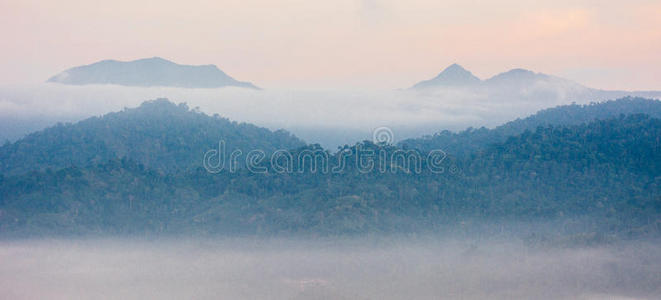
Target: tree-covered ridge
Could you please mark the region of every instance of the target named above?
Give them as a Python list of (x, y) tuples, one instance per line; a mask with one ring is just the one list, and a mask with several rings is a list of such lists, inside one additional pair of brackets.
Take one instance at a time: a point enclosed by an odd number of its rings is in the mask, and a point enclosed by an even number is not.
[[(448, 157), (444, 162), (445, 172), (432, 172), (425, 167), (418, 173), (388, 163), (385, 171), (374, 168), (366, 172), (350, 164), (339, 172), (321, 172), (298, 166), (289, 172), (276, 172), (268, 161), (263, 162), (266, 172), (252, 172), (244, 167), (233, 173), (226, 170), (213, 174), (202, 168), (164, 174), (128, 159), (114, 159), (82, 168), (76, 167), (0, 177), (0, 232), (57, 233), (177, 233), (195, 231), (215, 234), (299, 232), (325, 234), (404, 231), (413, 229), (440, 230), (447, 228), (468, 227), (479, 222), (504, 222), (522, 220), (560, 221), (566, 233), (599, 232), (623, 236), (658, 235), (661, 231), (658, 221), (661, 215), (661, 120), (643, 115), (629, 115), (572, 126), (542, 126), (515, 136), (466, 157)], [(328, 163), (333, 167), (368, 150), (389, 154), (402, 150), (397, 146), (375, 144), (367, 141), (346, 147), (333, 155), (314, 145), (294, 148), (292, 154), (321, 151), (329, 155)], [(372, 156), (377, 166), (382, 156)]]
[(273, 131), (250, 124), (234, 122), (216, 115), (212, 116), (191, 109), (184, 103), (177, 105), (165, 99), (150, 100), (138, 107), (87, 119), (74, 124), (61, 124), (33, 133), (14, 143), (0, 147), (0, 172), (4, 174), (18, 174), (34, 170), (57, 169), (72, 166), (83, 167), (87, 165), (125, 157), (136, 161), (152, 169), (166, 171), (195, 168), (202, 165), (202, 160), (206, 151), (217, 148), (220, 140), (225, 141), (228, 151), (239, 149), (246, 151), (259, 148), (267, 152), (279, 149), (287, 149), (305, 145), (302, 141), (284, 130)]
[(523, 166), (509, 165), (507, 163), (526, 162), (533, 162), (537, 163), (546, 162), (571, 164), (572, 168), (588, 168), (593, 165), (609, 165), (622, 167), (649, 175), (661, 174), (661, 161), (659, 157), (661, 150), (661, 119), (642, 114), (633, 114), (628, 116), (622, 115), (611, 119), (599, 120), (574, 126), (539, 126), (533, 131), (527, 130), (523, 133), (509, 137), (506, 142), (489, 146), (486, 150), (475, 155), (475, 157), (489, 157), (489, 160), (481, 159), (477, 161), (490, 161), (499, 163), (504, 168), (518, 169)]
[(510, 136), (519, 134), (527, 130), (535, 130), (538, 126), (559, 125), (577, 125), (599, 119), (613, 118), (622, 114), (626, 115), (635, 114), (646, 114), (656, 118), (661, 118), (661, 101), (641, 98), (626, 97), (620, 99), (584, 105), (574, 104), (555, 107), (542, 110), (531, 116), (521, 119), (514, 120), (493, 129), (481, 128), (471, 128), (457, 133), (449, 131), (442, 131), (430, 136), (405, 140), (399, 143), (401, 147), (428, 150), (441, 149), (450, 154), (460, 156), (467, 155), (485, 148), (491, 144), (504, 142)]

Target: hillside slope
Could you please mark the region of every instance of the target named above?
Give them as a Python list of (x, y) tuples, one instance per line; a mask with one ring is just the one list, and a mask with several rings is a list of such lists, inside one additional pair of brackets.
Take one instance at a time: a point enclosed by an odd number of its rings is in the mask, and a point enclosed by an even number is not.
[(224, 141), (227, 152), (224, 159), (228, 160), (230, 151), (240, 149), (244, 155), (250, 150), (260, 150), (267, 152), (298, 147), (305, 143), (284, 130), (272, 131), (249, 124), (233, 122), (219, 116), (209, 116), (191, 109), (185, 104), (176, 105), (165, 98), (146, 102), (138, 107), (87, 119), (73, 124), (61, 124), (31, 134), (15, 142), (0, 147), (0, 172), (6, 175), (24, 173), (34, 170), (57, 169), (73, 166), (83, 167), (88, 165), (126, 157), (153, 169), (163, 171), (171, 171), (201, 167), (206, 152), (210, 150), (219, 150), (219, 141)]
[(542, 110), (531, 116), (506, 123), (493, 129), (481, 128), (476, 129), (472, 128), (459, 132), (443, 131), (430, 136), (401, 141), (398, 145), (408, 148), (414, 148), (429, 151), (435, 149), (440, 149), (452, 155), (467, 155), (483, 149), (491, 144), (504, 142), (510, 136), (520, 134), (527, 130), (535, 130), (538, 126), (561, 125), (577, 125), (599, 119), (606, 119), (621, 115), (640, 114), (647, 114), (656, 118), (661, 118), (661, 101), (641, 98), (624, 97), (620, 99), (585, 105), (572, 104), (555, 107)]
[[(171, 233), (195, 232), (209, 234), (266, 233), (350, 234), (378, 232), (465, 230), (487, 223), (506, 224), (520, 222), (556, 222), (563, 225), (553, 232), (567, 235), (596, 233), (620, 236), (659, 235), (661, 230), (657, 221), (661, 215), (661, 120), (643, 115), (630, 115), (578, 125), (539, 127), (490, 146), (483, 151), (465, 158), (446, 158), (441, 172), (431, 172), (426, 161), (418, 173), (412, 165), (398, 165), (398, 160), (386, 160), (401, 148), (364, 142), (343, 149), (342, 154), (330, 155), (329, 163), (334, 168), (369, 152), (386, 154), (385, 171), (376, 167), (365, 171), (350, 163), (338, 172), (319, 172), (300, 165), (290, 172), (279, 172), (266, 160), (263, 165), (268, 172), (258, 173), (243, 169), (212, 174), (200, 168), (177, 173), (161, 174), (127, 159), (115, 160), (82, 168), (75, 167), (38, 172), (17, 176), (0, 176), (0, 234)], [(319, 150), (315, 145), (294, 149), (292, 155)], [(372, 156), (375, 166), (381, 166), (382, 155)]]

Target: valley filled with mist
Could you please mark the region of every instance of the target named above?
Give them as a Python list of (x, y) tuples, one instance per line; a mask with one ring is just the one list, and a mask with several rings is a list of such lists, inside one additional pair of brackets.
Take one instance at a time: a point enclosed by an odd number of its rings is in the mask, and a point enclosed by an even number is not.
[[(135, 104), (128, 98), (111, 99), (120, 88), (97, 86), (68, 91), (68, 105), (39, 108), (39, 102), (16, 101), (21, 105), (7, 106), (14, 117), (40, 118), (35, 111), (57, 118), (72, 117), (72, 122), (51, 125), (42, 117), (44, 128), (6, 142), (0, 149), (0, 291), (9, 298), (180, 299), (390, 299), (483, 298), (586, 299), (654, 299), (661, 291), (661, 243), (661, 100), (632, 97), (582, 104), (558, 105), (527, 114), (488, 104), (482, 115), (463, 106), (476, 119), (488, 120), (492, 126), (416, 134), (422, 127), (396, 139), (397, 127), (380, 127), (360, 138), (360, 131), (344, 137), (354, 142), (325, 139), (318, 128), (310, 127), (310, 134), (320, 134), (327, 145), (311, 143), (292, 132), (237, 121), (207, 110), (232, 109), (217, 100), (196, 101), (220, 90), (191, 90), (180, 95), (201, 107), (162, 98)], [(401, 105), (385, 106), (398, 116), (357, 112), (366, 119), (346, 117), (347, 127), (365, 128), (386, 118), (413, 125), (420, 107), (407, 114)], [(305, 118), (265, 116), (285, 111), (249, 110), (244, 106), (263, 102), (254, 97), (252, 104), (239, 104), (235, 112), (266, 120), (313, 122), (314, 114)], [(82, 94), (106, 88), (108, 100), (95, 100), (87, 111)], [(523, 116), (498, 123), (492, 114)], [(233, 90), (249, 99), (262, 91)], [(270, 106), (293, 100), (282, 98)], [(332, 103), (333, 109), (349, 104)], [(380, 106), (364, 102), (365, 108)]]
[(506, 2), (349, 0), (331, 1), (199, 1), (146, 3), (140, 0), (104, 2), (8, 0), (0, 2), (0, 30), (6, 35), (0, 66), (0, 299), (661, 299), (661, 66), (660, 5), (647, 0), (554, 2), (513, 0)]
[(661, 260), (658, 240), (603, 244), (577, 247), (539, 246), (504, 237), (427, 237), (380, 236), (357, 239), (234, 238), (218, 239), (184, 238), (172, 239), (134, 239), (38, 240), (3, 242), (0, 246), (0, 289), (4, 297), (15, 299), (69, 299), (74, 298), (97, 299), (179, 299), (183, 298), (212, 299), (437, 299), (440, 294), (443, 298), (474, 299), (652, 299), (659, 295)]
[[(545, 108), (575, 103), (580, 105), (626, 97), (660, 98), (661, 91), (613, 91), (591, 88), (566, 79), (522, 69), (513, 69), (482, 80), (457, 64), (445, 68), (436, 77), (409, 88), (395, 87), (388, 89), (357, 89), (265, 88), (260, 90), (232, 85), (203, 69), (194, 78), (206, 84), (206, 88), (192, 88), (194, 82), (187, 81), (177, 82), (176, 78), (185, 78), (201, 66), (181, 66), (157, 57), (130, 62), (105, 61), (77, 68), (94, 68), (97, 64), (104, 67), (99, 70), (76, 71), (89, 76), (89, 82), (71, 84), (66, 81), (59, 83), (53, 79), (46, 83), (30, 84), (0, 85), (0, 142), (17, 140), (29, 133), (63, 122), (74, 122), (129, 107), (135, 107), (150, 99), (167, 98), (176, 103), (183, 102), (210, 115), (217, 114), (236, 121), (247, 122), (273, 130), (286, 129), (309, 143), (317, 143), (331, 150), (344, 145), (371, 138), (373, 129), (384, 126), (391, 128), (397, 141), (436, 133), (441, 130), (461, 131), (467, 128), (494, 127), (515, 119), (525, 117)], [(126, 69), (143, 70), (142, 75), (115, 82), (116, 74), (126, 74)], [(163, 72), (173, 72), (177, 74), (158, 79), (143, 79), (148, 75), (152, 77)], [(225, 88), (211, 88), (214, 81)]]

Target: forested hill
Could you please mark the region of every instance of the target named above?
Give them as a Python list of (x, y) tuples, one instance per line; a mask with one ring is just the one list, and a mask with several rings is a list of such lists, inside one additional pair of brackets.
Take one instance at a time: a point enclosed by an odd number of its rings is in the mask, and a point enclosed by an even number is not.
[(477, 129), (471, 128), (457, 133), (449, 131), (443, 131), (430, 136), (405, 140), (399, 143), (401, 147), (428, 150), (441, 149), (452, 155), (467, 155), (482, 149), (491, 144), (504, 142), (510, 136), (520, 134), (527, 130), (535, 130), (538, 126), (559, 125), (576, 125), (592, 121), (596, 119), (603, 119), (612, 118), (620, 115), (641, 114), (646, 114), (652, 117), (661, 118), (661, 101), (641, 98), (626, 97), (620, 99), (584, 105), (573, 104), (560, 106), (542, 110), (533, 115), (526, 118), (514, 120), (493, 129), (481, 128)]
[[(279, 172), (266, 160), (264, 172), (253, 172), (244, 168), (234, 172), (226, 170), (212, 174), (202, 168), (163, 175), (129, 159), (107, 161), (83, 168), (73, 167), (14, 176), (0, 176), (0, 233), (4, 234), (157, 233), (183, 233), (192, 232), (213, 234), (258, 233), (294, 233), (335, 234), (424, 230), (465, 230), (481, 222), (557, 221), (561, 225), (553, 231), (562, 235), (603, 234), (616, 237), (660, 235), (659, 221), (661, 215), (661, 120), (644, 115), (628, 115), (571, 126), (542, 126), (507, 139), (470, 156), (441, 160), (443, 169), (433, 172), (427, 168), (429, 161), (423, 162), (421, 172), (415, 172), (414, 165), (401, 166), (391, 159), (383, 172), (377, 167), (364, 171), (349, 163), (338, 172), (322, 172), (303, 167), (287, 172)], [(402, 149), (392, 146), (363, 142), (329, 155), (332, 168), (369, 150), (376, 154), (384, 151), (386, 159)], [(321, 150), (314, 146), (305, 146), (291, 151), (295, 158), (300, 153)], [(372, 156), (375, 166), (381, 166), (382, 155)]]
[(266, 152), (303, 146), (304, 142), (284, 130), (272, 131), (249, 124), (233, 122), (217, 115), (211, 116), (191, 109), (184, 103), (177, 105), (165, 99), (144, 102), (141, 106), (84, 120), (74, 124), (60, 124), (29, 135), (13, 143), (0, 147), (0, 173), (7, 175), (24, 173), (34, 170), (57, 169), (73, 166), (83, 167), (88, 165), (126, 157), (155, 170), (168, 171), (201, 167), (205, 152), (211, 149), (218, 149), (221, 139), (226, 143), (227, 150), (240, 149), (244, 151), (260, 149)]
[(514, 120), (496, 128), (497, 131), (506, 136), (518, 134), (528, 130), (534, 130), (537, 126), (558, 125), (576, 125), (592, 121), (596, 119), (609, 119), (620, 115), (645, 114), (655, 118), (661, 118), (661, 101), (657, 99), (650, 99), (634, 97), (625, 97), (620, 99), (582, 105), (574, 104), (555, 107), (542, 110), (531, 116), (526, 118)]

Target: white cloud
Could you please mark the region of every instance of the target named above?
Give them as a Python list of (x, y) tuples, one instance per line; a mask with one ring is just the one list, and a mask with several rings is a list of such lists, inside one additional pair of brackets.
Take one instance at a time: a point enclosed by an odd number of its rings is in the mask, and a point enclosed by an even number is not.
[(120, 110), (126, 107), (135, 107), (147, 100), (164, 97), (176, 103), (185, 102), (208, 114), (216, 113), (235, 121), (252, 123), (272, 129), (289, 129), (309, 142), (318, 142), (333, 149), (338, 144), (350, 143), (369, 137), (372, 129), (383, 126), (392, 127), (398, 139), (433, 133), (444, 129), (459, 130), (469, 127), (492, 127), (513, 119), (531, 114), (540, 109), (573, 102), (591, 102), (592, 98), (575, 99), (574, 87), (558, 84), (540, 83), (522, 92), (503, 90), (449, 88), (431, 91), (385, 90), (375, 91), (343, 90), (268, 90), (260, 91), (237, 88), (204, 89), (123, 87), (107, 85), (71, 86), (49, 83), (33, 85), (5, 86), (0, 88), (0, 122), (21, 121), (29, 123), (36, 119), (41, 120), (40, 126), (44, 126), (43, 120), (60, 121), (72, 121)]

